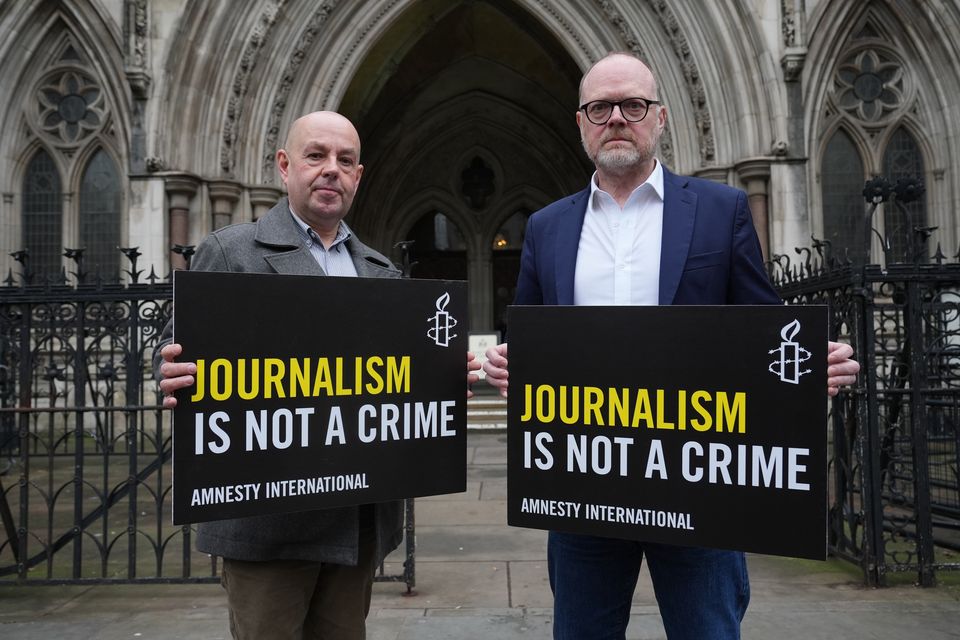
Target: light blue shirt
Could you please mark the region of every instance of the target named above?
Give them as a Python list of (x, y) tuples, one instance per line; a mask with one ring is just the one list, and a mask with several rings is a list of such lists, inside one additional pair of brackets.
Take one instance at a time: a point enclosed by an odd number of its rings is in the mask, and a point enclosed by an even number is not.
[(345, 242), (352, 237), (352, 232), (344, 221), (340, 221), (336, 237), (330, 247), (326, 248), (315, 231), (290, 209), (291, 214), (301, 231), (303, 241), (326, 275), (344, 277), (357, 277), (357, 271)]

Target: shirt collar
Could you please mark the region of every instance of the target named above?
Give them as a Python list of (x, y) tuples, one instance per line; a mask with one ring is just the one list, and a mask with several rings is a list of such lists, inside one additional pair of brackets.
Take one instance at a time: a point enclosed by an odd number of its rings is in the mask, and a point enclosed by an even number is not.
[[(306, 223), (289, 207), (291, 215), (301, 231), (302, 238), (309, 249), (314, 242), (323, 249), (323, 245), (315, 231)], [(342, 219), (338, 226), (337, 234), (333, 242), (330, 247), (331, 249), (346, 241), (352, 237), (352, 231)]]
[[(632, 198), (646, 185), (650, 185), (661, 201), (664, 199), (664, 175), (661, 163), (654, 157), (655, 167), (646, 180), (635, 188), (628, 199)], [(597, 184), (597, 172), (595, 171), (590, 181), (590, 196), (591, 202), (598, 192), (606, 194)]]

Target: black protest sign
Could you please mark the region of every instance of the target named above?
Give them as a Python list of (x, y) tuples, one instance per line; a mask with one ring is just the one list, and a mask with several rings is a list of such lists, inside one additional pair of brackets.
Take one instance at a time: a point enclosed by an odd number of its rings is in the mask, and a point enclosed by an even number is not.
[(713, 307), (511, 307), (509, 313), (508, 523), (512, 525), (681, 545), (731, 549), (822, 559), (826, 551), (826, 307), (747, 306)]
[(178, 392), (174, 420), (173, 520), (174, 524), (369, 503), (465, 490), (467, 305), (466, 282), (193, 272), (176, 272), (174, 282), (174, 339), (184, 347), (180, 361), (198, 363), (196, 385)]

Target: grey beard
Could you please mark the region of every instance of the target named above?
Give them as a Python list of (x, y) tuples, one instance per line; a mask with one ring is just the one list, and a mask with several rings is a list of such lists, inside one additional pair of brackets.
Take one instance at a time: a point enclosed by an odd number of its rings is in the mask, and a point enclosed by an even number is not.
[(599, 151), (593, 161), (597, 167), (609, 173), (616, 175), (631, 170), (646, 160), (637, 148), (618, 148), (616, 149), (604, 149)]

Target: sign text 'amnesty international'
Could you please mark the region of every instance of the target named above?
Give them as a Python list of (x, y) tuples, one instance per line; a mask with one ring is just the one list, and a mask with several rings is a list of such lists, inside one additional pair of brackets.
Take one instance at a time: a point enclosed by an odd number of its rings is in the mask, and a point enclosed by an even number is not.
[[(178, 523), (359, 504), (465, 490), (465, 400), (462, 355), (466, 348), (466, 332), (450, 331), (467, 312), (464, 282), (350, 279), (249, 274), (178, 272), (175, 278), (175, 340), (185, 347), (180, 360), (197, 363), (195, 385), (179, 392), (174, 418), (174, 522)], [(421, 473), (409, 474), (410, 464), (416, 464)], [(381, 309), (392, 309), (387, 321)]]
[[(822, 558), (826, 548), (826, 418), (825, 413), (826, 325), (823, 307), (740, 307), (511, 307), (510, 312), (510, 394), (508, 401), (508, 522), (513, 525), (665, 543)], [(568, 340), (570, 336), (590, 336), (589, 342)]]

